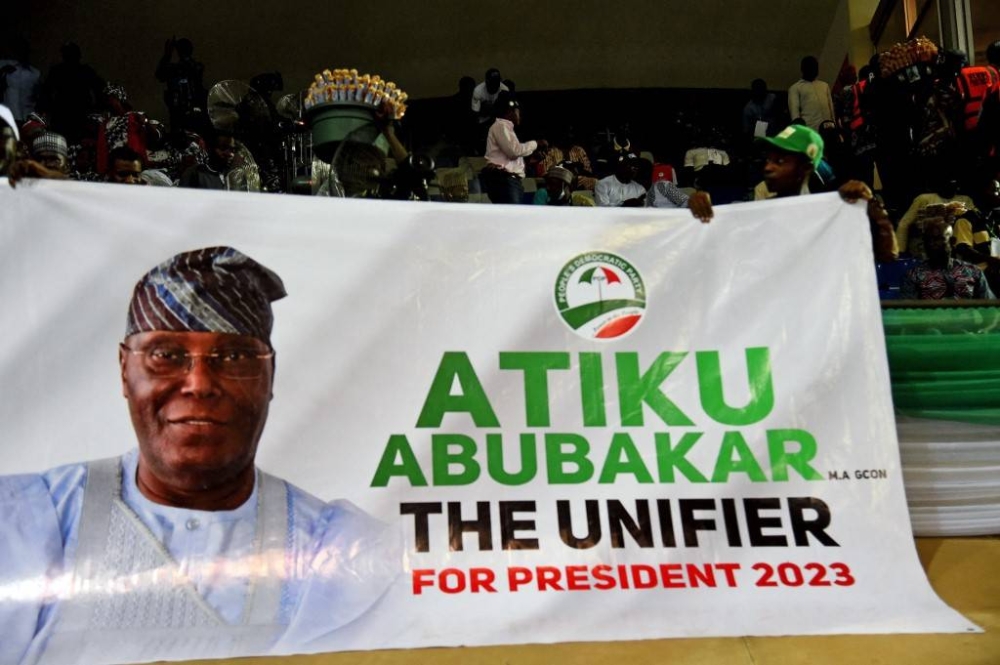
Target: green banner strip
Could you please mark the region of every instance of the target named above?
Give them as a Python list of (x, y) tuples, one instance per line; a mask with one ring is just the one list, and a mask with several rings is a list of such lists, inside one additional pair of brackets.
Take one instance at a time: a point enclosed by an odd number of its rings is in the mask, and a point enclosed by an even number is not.
[(1000, 425), (1000, 307), (982, 307), (966, 308), (943, 306), (935, 308), (904, 309), (900, 308), (883, 309), (883, 318), (894, 402), (897, 412), (908, 416), (979, 424)]

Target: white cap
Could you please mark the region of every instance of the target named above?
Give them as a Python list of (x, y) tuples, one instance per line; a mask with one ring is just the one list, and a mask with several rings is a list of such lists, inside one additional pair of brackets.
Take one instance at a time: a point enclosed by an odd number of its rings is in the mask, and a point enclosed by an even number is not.
[(0, 118), (2, 118), (4, 122), (12, 128), (15, 138), (19, 141), (19, 133), (17, 124), (10, 109), (7, 106), (0, 104)]

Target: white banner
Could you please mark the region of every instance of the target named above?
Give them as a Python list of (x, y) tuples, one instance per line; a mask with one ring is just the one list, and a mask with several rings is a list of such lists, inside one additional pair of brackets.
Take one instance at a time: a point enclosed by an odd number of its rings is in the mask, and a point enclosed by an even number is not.
[[(679, 211), (449, 205), (319, 199), (29, 181), (14, 191), (0, 185), (0, 299), (2, 315), (0, 430), (0, 485), (0, 662), (88, 663), (406, 647), (711, 636), (978, 631), (933, 594), (916, 557), (905, 500), (865, 208), (825, 195), (719, 207), (708, 226)], [(289, 296), (274, 303), (276, 365), (270, 410), (255, 463), (289, 484), (288, 495), (321, 516), (303, 528), (290, 507), (284, 566), (294, 559), (295, 581), (277, 579), (265, 556), (230, 574), (227, 537), (184, 548), (222, 554), (208, 573), (177, 553), (180, 537), (219, 516), (146, 505), (134, 486), (136, 437), (124, 399), (118, 354), (133, 286), (146, 271), (179, 252), (220, 244), (234, 247), (281, 275)], [(80, 462), (126, 454), (111, 471), (104, 541), (87, 535), (87, 494), (97, 494), (98, 472)], [(245, 546), (266, 549), (267, 492), (259, 479), (251, 513)], [(105, 551), (106, 577), (83, 578), (79, 552)], [(262, 619), (257, 609), (270, 592), (274, 611)]]

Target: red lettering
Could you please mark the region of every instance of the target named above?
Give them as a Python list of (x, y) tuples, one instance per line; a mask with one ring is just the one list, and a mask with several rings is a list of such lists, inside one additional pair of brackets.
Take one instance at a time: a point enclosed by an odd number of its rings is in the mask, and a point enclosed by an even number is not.
[(470, 571), (470, 592), (477, 593), (483, 590), (492, 593), (497, 592), (493, 585), (495, 579), (495, 575), (492, 569), (486, 568), (472, 568)]
[(423, 587), (433, 586), (433, 580), (428, 578), (433, 578), (435, 571), (432, 569), (414, 569), (412, 572), (412, 594), (421, 595)]
[(537, 576), (537, 582), (539, 591), (543, 591), (550, 588), (553, 590), (560, 591), (565, 590), (560, 586), (561, 572), (559, 568), (552, 566), (540, 566), (536, 568)]
[(629, 589), (630, 587), (627, 574), (627, 569), (625, 565), (617, 565), (618, 572), (618, 576), (622, 589)]
[(587, 577), (587, 567), (583, 565), (570, 565), (566, 567), (566, 579), (567, 589), (572, 590), (587, 590), (591, 588)]
[[(450, 594), (459, 593), (465, 590), (466, 586), (466, 577), (464, 571), (454, 568), (443, 569), (439, 575), (439, 585), (442, 591)], [(453, 584), (451, 580), (454, 580)]]
[(735, 576), (735, 571), (740, 569), (740, 564), (734, 563), (715, 563), (716, 568), (722, 571), (726, 580), (727, 586), (736, 588), (737, 584)]
[(681, 570), (681, 564), (660, 564), (660, 572), (663, 582), (664, 588), (682, 588), (686, 586)]
[(656, 587), (658, 583), (656, 571), (652, 566), (641, 564), (636, 564), (632, 566), (632, 579), (634, 588), (639, 589), (647, 589)]
[(687, 564), (687, 573), (691, 583), (691, 587), (696, 588), (701, 586), (716, 587), (714, 572), (711, 564), (704, 564), (702, 569), (696, 564)]
[(603, 564), (592, 567), (591, 574), (597, 581), (594, 585), (594, 589), (605, 590), (615, 588), (616, 584), (615, 578), (609, 574), (613, 568), (610, 565)]
[(509, 567), (507, 572), (508, 574), (508, 588), (512, 591), (517, 591), (519, 587), (530, 582), (533, 578), (533, 575), (530, 569), (523, 567)]

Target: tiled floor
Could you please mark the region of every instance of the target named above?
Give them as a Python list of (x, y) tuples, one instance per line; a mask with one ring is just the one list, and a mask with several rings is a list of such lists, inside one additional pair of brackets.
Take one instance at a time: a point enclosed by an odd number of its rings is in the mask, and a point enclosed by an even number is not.
[[(245, 659), (237, 661), (242, 665), (512, 665), (601, 665), (717, 665), (1000, 665), (1000, 538), (926, 539), (917, 539), (917, 548), (932, 585), (945, 602), (985, 629), (986, 633), (971, 635), (884, 635), (760, 638), (681, 639), (628, 642), (586, 643), (343, 653), (300, 657)], [(221, 661), (202, 661), (207, 665)]]

